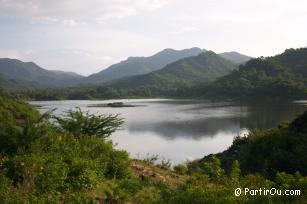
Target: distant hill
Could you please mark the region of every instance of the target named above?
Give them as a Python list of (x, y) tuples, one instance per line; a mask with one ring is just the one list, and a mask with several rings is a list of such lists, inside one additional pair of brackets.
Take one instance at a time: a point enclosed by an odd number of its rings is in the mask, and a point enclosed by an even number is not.
[(50, 71), (54, 73), (59, 75), (63, 75), (64, 74), (66, 76), (70, 76), (77, 79), (81, 79), (85, 77), (74, 72), (70, 72), (58, 70), (47, 70)]
[(186, 93), (194, 93), (198, 95), (202, 95), (203, 97), (226, 98), (243, 98), (263, 100), (268, 99), (298, 99), (307, 98), (307, 48), (301, 48), (299, 49), (290, 49), (279, 55), (273, 57), (252, 59), (244, 65), (240, 67), (238, 71), (235, 71), (228, 75), (221, 78), (209, 85), (199, 85), (190, 90), (186, 90)]
[(7, 76), (0, 74), (0, 90), (2, 87), (5, 91), (9, 92), (13, 91), (26, 90), (32, 90), (34, 89), (39, 87), (34, 83), (27, 82), (21, 81), (7, 77)]
[(188, 86), (196, 83), (205, 82), (209, 82), (213, 81), (217, 78), (225, 75), (236, 69), (237, 67), (235, 64), (223, 58), (211, 51), (201, 53), (197, 56), (187, 57), (167, 65), (167, 66), (160, 70), (147, 74), (138, 76), (130, 77), (112, 82), (110, 86), (114, 88), (121, 89), (129, 90), (138, 89), (152, 89), (149, 91), (155, 90), (172, 88), (176, 89), (182, 86)]
[(161, 69), (170, 63), (174, 62), (178, 60), (186, 57), (195, 56), (204, 51), (199, 48), (190, 48), (192, 49), (177, 50), (171, 49), (167, 49), (163, 50), (152, 56), (148, 57), (129, 57), (128, 59), (116, 64), (114, 64), (98, 73), (90, 75), (90, 76), (81, 80), (84, 83), (101, 83), (121, 78), (126, 77), (145, 74)]
[(17, 81), (22, 84), (30, 86), (26, 88), (33, 87), (37, 88), (52, 87), (57, 87), (66, 86), (76, 82), (77, 81), (84, 77), (74, 73), (68, 72), (70, 73), (59, 71), (52, 71), (46, 70), (40, 67), (32, 62), (23, 62), (16, 59), (0, 58), (0, 73), (2, 76), (4, 82), (8, 83), (13, 80)]
[(231, 51), (233, 52), (228, 52), (220, 53), (219, 55), (233, 62), (234, 63), (239, 64), (243, 64), (250, 60), (251, 58), (251, 57), (241, 54), (237, 52)]

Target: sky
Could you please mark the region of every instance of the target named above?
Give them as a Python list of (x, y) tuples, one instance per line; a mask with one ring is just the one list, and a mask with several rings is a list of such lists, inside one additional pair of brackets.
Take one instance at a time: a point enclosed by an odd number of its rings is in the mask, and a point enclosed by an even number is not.
[(14, 58), (26, 61), (33, 61), (45, 69), (54, 70), (72, 71), (84, 75), (88, 75), (102, 70), (114, 63), (124, 60), (130, 56), (150, 56), (165, 48), (182, 49), (194, 47), (198, 47), (216, 52), (235, 51), (254, 57), (263, 56), (271, 56), (282, 52), (288, 48), (307, 47), (307, 0), (301, 0), (86, 0), (0, 0), (0, 58)]

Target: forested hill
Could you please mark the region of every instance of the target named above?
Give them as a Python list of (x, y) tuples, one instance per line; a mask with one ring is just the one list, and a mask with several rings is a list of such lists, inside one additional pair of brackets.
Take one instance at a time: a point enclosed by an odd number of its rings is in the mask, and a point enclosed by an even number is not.
[(219, 55), (226, 59), (227, 59), (233, 62), (234, 63), (239, 64), (243, 64), (250, 60), (251, 58), (251, 57), (244, 55), (234, 51), (230, 52), (228, 52), (220, 53)]
[[(23, 62), (16, 59), (0, 58), (0, 73), (2, 76), (2, 85), (4, 88), (8, 87), (13, 88), (15, 87), (10, 87), (10, 83), (6, 83), (15, 80), (18, 84), (23, 84), (26, 86), (23, 88), (29, 88), (34, 87), (38, 88), (47, 87), (58, 87), (65, 86), (69, 85), (82, 78), (83, 76), (78, 75), (74, 73), (69, 72), (55, 71), (50, 71), (42, 68), (32, 62)], [(20, 87), (16, 86), (17, 90)]]
[(209, 85), (198, 85), (191, 89), (185, 91), (186, 94), (190, 94), (200, 96), (212, 98), (237, 98), (260, 99), (260, 100), (267, 99), (301, 99), (307, 97), (307, 82), (306, 78), (307, 74), (307, 48), (302, 48), (298, 49), (291, 49), (287, 50), (282, 54), (273, 57), (252, 59), (244, 65), (240, 66), (239, 70), (234, 71), (230, 74), (221, 78)]
[(128, 59), (116, 64), (112, 65), (98, 73), (90, 75), (90, 76), (82, 80), (83, 83), (101, 83), (121, 78), (126, 77), (145, 74), (161, 69), (168, 64), (176, 61), (183, 58), (198, 55), (205, 50), (198, 48), (192, 48), (190, 49), (179, 50), (169, 49), (165, 49), (149, 57), (129, 57)]
[(223, 58), (211, 51), (208, 51), (195, 56), (182, 59), (168, 65), (164, 68), (160, 70), (144, 75), (132, 77), (116, 81), (111, 84), (111, 87), (128, 90), (149, 88), (158, 90), (172, 87), (176, 88), (187, 85), (202, 82), (210, 82), (214, 80), (219, 77), (223, 76), (229, 73), (237, 68), (237, 66), (231, 62)]
[(293, 71), (305, 77), (307, 77), (307, 46), (306, 48), (294, 49), (288, 49), (282, 54), (275, 56), (273, 59), (277, 60), (279, 62)]
[(21, 81), (7, 77), (7, 76), (0, 74), (0, 88), (2, 88), (8, 92), (11, 92), (19, 90), (28, 90), (35, 89), (37, 87), (36, 84), (28, 82), (22, 81)]

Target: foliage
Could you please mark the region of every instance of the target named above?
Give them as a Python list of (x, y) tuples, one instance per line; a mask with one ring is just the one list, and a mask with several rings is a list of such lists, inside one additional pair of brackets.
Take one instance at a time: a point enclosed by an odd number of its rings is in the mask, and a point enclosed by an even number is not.
[(37, 110), (36, 110), (31, 106), (22, 102), (16, 101), (12, 99), (7, 97), (3, 94), (0, 95), (0, 153), (6, 153), (8, 154), (17, 152), (18, 146), (21, 146), (26, 149), (30, 142), (36, 138), (35, 133), (39, 134), (40, 128), (31, 125), (36, 121), (40, 120), (40, 117)]
[(184, 174), (188, 173), (188, 167), (186, 165), (182, 164), (179, 164), (173, 167), (175, 171), (176, 172), (180, 174)]
[(211, 162), (205, 162), (204, 165), (205, 173), (206, 173), (212, 178), (216, 180), (218, 180), (223, 176), (225, 172), (224, 173), (224, 169), (222, 169), (220, 160), (217, 157), (213, 156)]
[(6, 120), (1, 120), (1, 153), (0, 168), (1, 186), (0, 190), (1, 202), (24, 202), (24, 200), (30, 202), (41, 202), (56, 203), (63, 199), (68, 202), (79, 202), (96, 201), (85, 194), (87, 190), (95, 189), (97, 185), (109, 179), (123, 179), (131, 176), (130, 161), (128, 154), (124, 151), (115, 150), (111, 141), (107, 141), (103, 139), (114, 131), (122, 121), (115, 116), (96, 116), (85, 113), (81, 113), (80, 110), (74, 111), (70, 111), (71, 116), (60, 122), (67, 124), (74, 124), (78, 127), (77, 123), (82, 124), (89, 128), (77, 134), (75, 129), (68, 129), (72, 131), (59, 131), (57, 126), (49, 121), (47, 115), (39, 116), (38, 112), (29, 105), (1, 95), (1, 108), (0, 106), (1, 119), (6, 118)]
[(72, 133), (76, 137), (80, 137), (80, 135), (84, 135), (95, 136), (105, 138), (109, 136), (119, 128), (123, 124), (123, 120), (117, 117), (119, 115), (99, 115), (91, 114), (88, 112), (82, 112), (79, 107), (76, 111), (70, 110), (66, 112), (66, 114), (60, 117), (54, 117), (59, 125), (62, 131)]

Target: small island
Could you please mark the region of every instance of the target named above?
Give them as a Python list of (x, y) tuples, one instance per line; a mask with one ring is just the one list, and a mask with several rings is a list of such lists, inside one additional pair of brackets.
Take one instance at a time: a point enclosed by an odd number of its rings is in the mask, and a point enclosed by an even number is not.
[(134, 105), (121, 102), (112, 102), (114, 103), (100, 104), (94, 104), (87, 106), (90, 107), (110, 107), (114, 108), (129, 107), (137, 107), (141, 105)]

